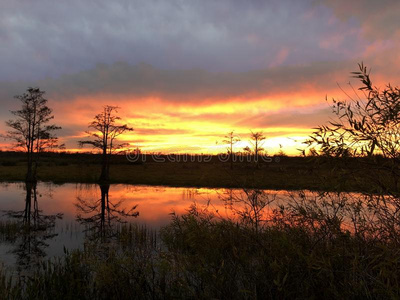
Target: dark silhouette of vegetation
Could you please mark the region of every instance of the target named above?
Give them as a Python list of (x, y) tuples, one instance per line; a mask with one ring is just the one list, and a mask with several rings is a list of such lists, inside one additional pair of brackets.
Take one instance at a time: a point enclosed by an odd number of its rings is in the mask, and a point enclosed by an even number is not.
[(93, 121), (89, 124), (89, 128), (95, 131), (87, 131), (88, 135), (94, 139), (92, 140), (84, 140), (79, 142), (80, 146), (86, 145), (90, 145), (102, 151), (102, 166), (100, 178), (100, 182), (109, 182), (109, 176), (110, 160), (113, 153), (117, 150), (119, 150), (129, 145), (126, 143), (119, 143), (116, 138), (127, 132), (134, 130), (126, 124), (122, 125), (118, 122), (122, 119), (117, 115), (118, 111), (118, 107), (108, 105), (103, 108), (103, 112), (95, 116)]
[(229, 156), (230, 160), (230, 168), (233, 169), (233, 165), (234, 159), (235, 154), (233, 150), (235, 144), (239, 142), (240, 140), (240, 138), (234, 134), (234, 131), (230, 131), (224, 138), (223, 143), (228, 145), (227, 152)]
[(287, 155), (284, 150), (282, 145), (280, 143), (279, 146), (279, 150), (277, 154), (276, 155), (276, 156), (283, 157), (287, 157)]
[[(332, 157), (337, 158), (336, 165), (332, 170), (341, 176), (344, 181), (360, 182), (355, 173), (362, 171), (363, 175), (363, 184), (367, 183), (373, 193), (395, 194), (399, 196), (400, 186), (400, 142), (399, 138), (400, 128), (400, 89), (389, 84), (382, 90), (372, 84), (369, 72), (363, 64), (359, 64), (359, 70), (351, 73), (353, 77), (357, 78), (362, 82), (357, 92), (350, 83), (354, 97), (345, 92), (348, 99), (341, 101), (333, 99), (332, 107), (335, 119), (327, 125), (319, 126), (306, 142), (307, 148), (303, 150), (303, 154), (310, 154), (316, 157)], [(350, 169), (347, 165), (350, 157), (360, 157)]]
[(252, 132), (251, 130), (250, 141), (251, 146), (248, 146), (244, 148), (244, 150), (253, 156), (254, 163), (256, 164), (256, 167), (259, 167), (259, 158), (260, 154), (264, 151), (263, 145), (266, 138), (263, 133), (264, 132)]
[[(398, 298), (400, 294), (399, 241), (399, 226), (377, 216), (387, 215), (389, 206), (385, 206), (383, 201), (371, 208), (369, 199), (342, 193), (293, 193), (281, 203), (278, 198), (256, 190), (236, 191), (232, 197), (239, 200), (235, 209), (239, 213), (229, 218), (223, 218), (209, 206), (203, 207), (192, 205), (187, 213), (181, 216), (173, 214), (171, 223), (162, 229), (158, 241), (147, 231), (131, 225), (126, 225), (119, 230), (114, 244), (90, 243), (82, 250), (66, 254), (64, 260), (47, 262), (24, 282), (17, 281), (12, 285), (3, 272), (0, 283), (0, 296), (7, 298), (13, 296), (19, 299), (41, 298), (116, 299), (172, 299), (176, 298), (229, 299), (252, 299), (256, 298), (289, 299), (377, 299)], [(256, 208), (257, 214), (240, 205), (243, 201)]]
[(26, 180), (32, 182), (36, 182), (37, 167), (40, 153), (46, 149), (59, 147), (58, 144), (58, 140), (54, 133), (55, 130), (61, 129), (61, 127), (48, 123), (55, 117), (52, 115), (52, 111), (47, 105), (47, 101), (43, 96), (45, 92), (40, 90), (39, 88), (28, 88), (26, 93), (14, 97), (21, 102), (22, 106), (20, 110), (12, 111), (11, 112), (16, 118), (13, 120), (6, 121), (6, 125), (12, 129), (7, 132), (6, 138), (10, 139), (15, 141), (15, 148), (21, 148), (26, 152), (27, 158), (27, 169)]
[(359, 71), (352, 72), (353, 77), (360, 79), (362, 86), (358, 89), (362, 94), (358, 93), (353, 89), (354, 93), (353, 97), (346, 93), (348, 100), (340, 101), (333, 99), (332, 109), (337, 118), (333, 121), (329, 122), (330, 125), (319, 126), (310, 138), (306, 143), (313, 152), (317, 151), (325, 155), (338, 157), (357, 156), (371, 156), (375, 154), (381, 155), (387, 158), (398, 158), (400, 153), (400, 142), (398, 137), (400, 132), (400, 89), (389, 84), (382, 90), (373, 85), (367, 67), (359, 63)]

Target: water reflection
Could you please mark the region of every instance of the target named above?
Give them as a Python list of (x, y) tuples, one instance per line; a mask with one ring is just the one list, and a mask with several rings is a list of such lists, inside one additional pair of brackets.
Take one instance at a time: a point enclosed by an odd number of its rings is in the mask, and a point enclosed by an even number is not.
[(48, 241), (59, 235), (54, 231), (56, 220), (58, 219), (62, 219), (62, 214), (60, 213), (49, 215), (45, 214), (39, 209), (37, 183), (25, 183), (25, 189), (26, 193), (25, 202), (25, 207), (23, 211), (11, 210), (5, 211), (5, 214), (12, 223), (13, 225), (13, 229), (11, 233), (9, 232), (6, 240), (14, 246), (11, 251), (16, 257), (16, 261), (17, 265), (20, 270), (26, 270), (37, 266), (46, 255), (45, 249), (49, 246)]
[(89, 239), (104, 239), (112, 237), (115, 235), (116, 227), (117, 224), (125, 223), (129, 217), (137, 217), (140, 213), (136, 211), (137, 205), (132, 206), (128, 211), (126, 207), (123, 207), (123, 200), (111, 201), (109, 196), (110, 186), (109, 184), (99, 185), (101, 197), (100, 199), (92, 198), (86, 199), (78, 196), (75, 204), (77, 211), (76, 220), (83, 225)]
[[(283, 229), (301, 225), (316, 236), (315, 242), (319, 241), (319, 237), (329, 233), (333, 238), (354, 233), (361, 239), (372, 238), (390, 241), (400, 246), (400, 202), (398, 196), (364, 195), (353, 193), (332, 193), (305, 191), (287, 191), (191, 188), (121, 185), (95, 185), (73, 184), (56, 185), (41, 183), (37, 186), (30, 184), (12, 183), (0, 185), (0, 200), (1, 210), (6, 211), (7, 223), (0, 217), (0, 264), (4, 263), (13, 270), (29, 272), (30, 268), (39, 264), (43, 258), (63, 257), (64, 249), (82, 249), (85, 244), (85, 237), (96, 241), (91, 245), (113, 245), (113, 243), (98, 243), (98, 241), (108, 241), (118, 233), (121, 222), (132, 222), (150, 229), (157, 229), (171, 222), (171, 212), (181, 215), (187, 213), (195, 202), (199, 209), (205, 208), (217, 218), (237, 221), (238, 226), (245, 226), (254, 230), (256, 234), (261, 232), (271, 224)], [(60, 210), (65, 214), (59, 215)], [(139, 217), (137, 207), (140, 211)]]
[(226, 206), (232, 214), (231, 217), (242, 223), (251, 227), (257, 232), (264, 225), (269, 222), (272, 211), (274, 207), (277, 207), (278, 203), (277, 197), (279, 192), (266, 191), (258, 189), (243, 189), (239, 190), (235, 189), (226, 189), (225, 192), (220, 195), (220, 199), (224, 202)]
[[(67, 184), (59, 185), (44, 183), (29, 187), (21, 183), (0, 184), (0, 208), (8, 211), (7, 216), (15, 222), (17, 230), (13, 230), (12, 237), (8, 235), (6, 243), (0, 242), (0, 261), (11, 267), (17, 264), (16, 260), (25, 260), (25, 264), (35, 259), (25, 253), (36, 253), (36, 257), (45, 256), (50, 258), (63, 256), (64, 248), (70, 250), (84, 248), (85, 238), (98, 239), (113, 237), (121, 222), (126, 222), (156, 230), (170, 223), (172, 211), (180, 215), (187, 213), (192, 204), (196, 203), (199, 207), (206, 206), (221, 218), (232, 217), (238, 218), (239, 211), (233, 211), (228, 202), (220, 200), (229, 194), (234, 206), (238, 208), (247, 204), (238, 203), (242, 196), (246, 199), (240, 190), (213, 189), (203, 188), (183, 188), (152, 186), (139, 186), (118, 184), (109, 186), (105, 185), (101, 186), (93, 184)], [(257, 209), (261, 199), (260, 192), (256, 192), (252, 204)], [(15, 251), (21, 254), (18, 259), (12, 252), (17, 249), (18, 244), (22, 250)], [(263, 191), (262, 195), (280, 193), (275, 191)], [(4, 240), (4, 236), (0, 231), (0, 241)], [(25, 233), (22, 228), (27, 224)], [(58, 212), (63, 212), (62, 219)]]

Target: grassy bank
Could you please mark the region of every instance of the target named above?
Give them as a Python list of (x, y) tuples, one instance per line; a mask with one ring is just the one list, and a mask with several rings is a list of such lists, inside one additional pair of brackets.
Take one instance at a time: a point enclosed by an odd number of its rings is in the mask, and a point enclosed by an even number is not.
[[(269, 189), (284, 189), (293, 190), (300, 189), (358, 191), (369, 190), (371, 186), (365, 180), (366, 171), (365, 166), (360, 167), (357, 159), (349, 162), (330, 160), (321, 160), (317, 162), (311, 158), (293, 157), (273, 157), (271, 162), (262, 164), (256, 169), (253, 163), (234, 163), (234, 169), (230, 169), (229, 163), (220, 162), (217, 157), (213, 157), (209, 162), (183, 162), (181, 157), (180, 162), (155, 162), (149, 155), (145, 162), (130, 163), (124, 156), (115, 156), (112, 161), (110, 178), (112, 183), (204, 187), (243, 187)], [(80, 154), (45, 154), (41, 160), (38, 175), (39, 180), (57, 183), (95, 183), (100, 173), (99, 159), (98, 155)], [(0, 181), (19, 181), (25, 179), (25, 156), (21, 153), (8, 153), (2, 152), (0, 156)], [(336, 169), (338, 164), (346, 165), (346, 169)]]

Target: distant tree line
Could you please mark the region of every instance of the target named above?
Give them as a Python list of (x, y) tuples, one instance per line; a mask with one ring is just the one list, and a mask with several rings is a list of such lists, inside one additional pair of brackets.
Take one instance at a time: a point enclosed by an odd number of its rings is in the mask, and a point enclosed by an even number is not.
[[(257, 168), (258, 166), (259, 168), (260, 156), (265, 150), (263, 146), (266, 138), (262, 131), (256, 132), (251, 131), (249, 143), (250, 145), (243, 148), (244, 153), (251, 156), (252, 160)], [(237, 157), (238, 156), (242, 155), (242, 153), (237, 152), (234, 148), (237, 143), (241, 141), (240, 137), (234, 134), (233, 130), (226, 135), (222, 141), (223, 144), (227, 145), (227, 153), (229, 157), (230, 167), (233, 170), (233, 164)]]

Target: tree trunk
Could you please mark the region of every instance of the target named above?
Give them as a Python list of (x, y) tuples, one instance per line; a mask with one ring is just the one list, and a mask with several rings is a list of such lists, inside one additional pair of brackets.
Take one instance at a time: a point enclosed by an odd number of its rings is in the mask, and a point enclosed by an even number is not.
[(231, 138), (231, 143), (230, 158), (230, 167), (232, 171), (233, 168), (233, 143)]
[(33, 156), (29, 149), (27, 153), (27, 167), (26, 182), (33, 183), (35, 183), (37, 179), (36, 178), (36, 172), (34, 172), (33, 163)]
[(108, 155), (106, 151), (107, 150), (104, 150), (102, 156), (102, 168), (100, 177), (99, 181), (102, 182), (108, 182), (109, 180), (109, 160)]

